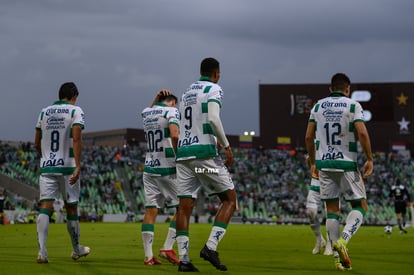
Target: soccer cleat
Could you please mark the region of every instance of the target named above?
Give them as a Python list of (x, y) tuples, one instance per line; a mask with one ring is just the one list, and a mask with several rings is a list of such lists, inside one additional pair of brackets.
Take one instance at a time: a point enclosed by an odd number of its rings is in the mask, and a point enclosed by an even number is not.
[(181, 272), (199, 272), (199, 271), (191, 262), (185, 263), (180, 261), (179, 264), (178, 271)]
[(338, 252), (341, 263), (347, 265), (351, 266), (351, 262), (348, 253), (345, 240), (341, 238), (340, 237), (333, 245), (333, 250), (337, 251)]
[(82, 257), (85, 257), (90, 254), (90, 248), (86, 246), (79, 246), (79, 250), (80, 251), (76, 252), (73, 251), (71, 256), (73, 260), (77, 260)]
[(40, 264), (44, 264), (48, 263), (48, 261), (47, 257), (44, 257), (40, 254), (39, 253), (36, 261), (36, 262)]
[(334, 262), (335, 264), (336, 270), (343, 271), (348, 271), (352, 270), (352, 267), (348, 264), (344, 264), (346, 263), (341, 262), (339, 258), (334, 258)]
[(325, 248), (324, 255), (333, 255), (332, 246), (330, 245), (330, 241), (328, 241)]
[(322, 253), (322, 252), (324, 249), (326, 245), (326, 241), (322, 238), (323, 239), (318, 239), (316, 242), (315, 246), (312, 251), (312, 254), (318, 254)]
[(200, 252), (200, 257), (208, 261), (219, 270), (226, 271), (227, 269), (227, 267), (223, 264), (221, 262), (218, 256), (218, 252), (216, 251), (211, 250), (205, 245), (201, 251)]
[(159, 255), (159, 257), (163, 258), (167, 260), (173, 264), (174, 264), (178, 265), (180, 262), (176, 255), (175, 251), (171, 249), (172, 250), (160, 250)]
[(400, 234), (407, 234), (408, 233), (406, 229), (402, 228), (400, 231)]
[(152, 258), (145, 261), (144, 260), (144, 265), (160, 265), (163, 263), (160, 260), (155, 257), (152, 257)]

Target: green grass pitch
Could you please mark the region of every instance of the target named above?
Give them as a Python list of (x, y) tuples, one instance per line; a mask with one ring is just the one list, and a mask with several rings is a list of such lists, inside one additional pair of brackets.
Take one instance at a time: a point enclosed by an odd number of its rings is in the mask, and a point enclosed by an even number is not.
[[(92, 251), (90, 255), (77, 261), (71, 259), (71, 247), (65, 224), (50, 224), (48, 243), (49, 264), (37, 264), (35, 260), (37, 255), (36, 224), (0, 225), (0, 274), (160, 274), (177, 273), (177, 267), (165, 261), (159, 266), (143, 266), (144, 255), (139, 223), (81, 223), (81, 243), (90, 246)], [(313, 233), (308, 225), (276, 225), (230, 224), (226, 234), (218, 249), (222, 261), (228, 268), (227, 274), (331, 274), (335, 271), (332, 256), (316, 255), (311, 254), (314, 243)], [(385, 235), (382, 227), (373, 227), (363, 226), (353, 238), (348, 246), (353, 268), (349, 273), (360, 274), (414, 274), (414, 230), (408, 227), (408, 234), (401, 235), (395, 227), (392, 235)], [(199, 252), (208, 237), (211, 225), (207, 224), (190, 224), (190, 256), (194, 265), (204, 274), (214, 274), (221, 272), (199, 257)], [(163, 243), (168, 227), (168, 223), (156, 223), (155, 228), (155, 242), (153, 248), (155, 255)]]

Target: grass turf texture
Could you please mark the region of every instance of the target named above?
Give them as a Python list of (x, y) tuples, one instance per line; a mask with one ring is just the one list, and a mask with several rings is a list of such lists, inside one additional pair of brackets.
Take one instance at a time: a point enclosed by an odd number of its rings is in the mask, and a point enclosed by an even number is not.
[[(177, 273), (177, 267), (164, 260), (161, 266), (143, 266), (144, 255), (139, 223), (81, 223), (81, 243), (91, 247), (92, 254), (75, 262), (71, 258), (71, 247), (65, 224), (50, 224), (48, 243), (49, 264), (37, 264), (35, 260), (37, 255), (36, 224), (28, 224), (0, 226), (0, 274), (160, 274)], [(239, 224), (231, 224), (218, 250), (222, 261), (228, 268), (227, 274), (332, 274), (335, 270), (332, 256), (314, 255), (311, 252), (315, 242), (311, 229), (305, 225), (286, 226)], [(353, 269), (350, 273), (359, 274), (414, 274), (414, 230), (408, 227), (408, 234), (402, 235), (396, 229), (392, 235), (386, 235), (383, 231), (383, 227), (367, 227), (361, 227), (348, 246)], [(211, 225), (207, 224), (190, 224), (190, 256), (194, 265), (204, 274), (215, 274), (219, 271), (199, 257), (199, 252), (208, 237)], [(156, 256), (163, 243), (168, 229), (168, 223), (155, 224), (155, 239), (153, 250)]]

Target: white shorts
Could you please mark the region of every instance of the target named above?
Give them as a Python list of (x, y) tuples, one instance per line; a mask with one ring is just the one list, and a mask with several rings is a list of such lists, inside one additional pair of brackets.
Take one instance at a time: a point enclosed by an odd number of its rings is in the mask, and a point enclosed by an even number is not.
[(176, 174), (169, 175), (165, 176), (155, 176), (148, 173), (144, 173), (143, 178), (144, 188), (146, 200), (145, 207), (152, 207), (161, 208), (165, 207), (169, 208), (178, 206)]
[(186, 197), (197, 198), (197, 194), (202, 184), (208, 195), (213, 195), (225, 192), (225, 191), (234, 189), (234, 185), (227, 168), (220, 157), (215, 158), (207, 159), (191, 159), (177, 162), (176, 166), (177, 170), (178, 190), (178, 197)]
[(79, 201), (80, 191), (80, 178), (76, 183), (72, 185), (69, 184), (69, 180), (71, 177), (71, 175), (61, 175), (45, 174), (41, 174), (39, 179), (40, 195), (40, 201), (45, 200), (55, 200), (60, 199), (60, 195), (62, 195), (63, 200), (70, 204), (76, 203)]
[(316, 191), (310, 189), (307, 196), (306, 204), (306, 208), (319, 209), (321, 209), (322, 205), (321, 196), (320, 198), (320, 193)]
[(323, 201), (336, 199), (340, 198), (341, 194), (343, 195), (346, 201), (356, 201), (366, 199), (366, 194), (364, 182), (361, 175), (359, 171), (343, 172), (319, 171), (320, 191), (320, 196)]
[(320, 183), (319, 179), (312, 178), (311, 180), (311, 184), (310, 189), (308, 192), (306, 204), (306, 208), (310, 208), (318, 210), (322, 205), (321, 199), (320, 196)]

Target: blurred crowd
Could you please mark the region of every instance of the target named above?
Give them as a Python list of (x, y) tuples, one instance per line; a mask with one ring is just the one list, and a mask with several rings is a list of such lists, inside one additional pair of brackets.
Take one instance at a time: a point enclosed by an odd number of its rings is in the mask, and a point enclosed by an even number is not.
[[(306, 156), (304, 150), (285, 150), (254, 148), (234, 148), (235, 164), (229, 168), (235, 184), (238, 196), (239, 210), (235, 215), (245, 219), (268, 220), (276, 222), (290, 222), (307, 223), (307, 218), (305, 208), (306, 197), (310, 182), (310, 172), (305, 160)], [(83, 148), (83, 153), (81, 185), (81, 195), (79, 204), (81, 220), (100, 221), (104, 213), (115, 214), (122, 213), (132, 217), (144, 213), (144, 197), (142, 177), (145, 148), (137, 146), (125, 146), (121, 148), (109, 146), (92, 146)], [(375, 172), (366, 182), (366, 188), (369, 206), (366, 220), (366, 224), (382, 224), (387, 223), (394, 218), (393, 204), (389, 197), (390, 189), (395, 179), (399, 178), (410, 191), (414, 193), (414, 166), (413, 159), (400, 155), (375, 152)], [(38, 188), (39, 158), (32, 143), (11, 144), (0, 141), (0, 173), (12, 178), (19, 182)], [(31, 208), (36, 210), (37, 202), (31, 201), (19, 195), (4, 190), (5, 195), (4, 204), (4, 209), (22, 209)], [(200, 194), (201, 208), (197, 210), (197, 215), (208, 215), (213, 216), (219, 204), (217, 200)], [(347, 212), (349, 205), (342, 202), (342, 211)], [(360, 159), (361, 168), (364, 160)]]

